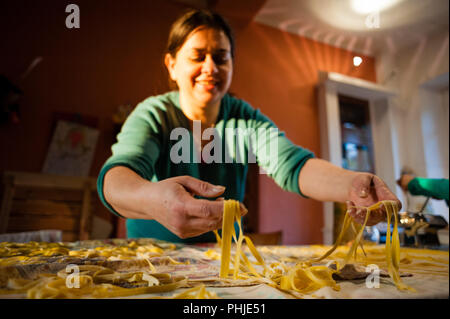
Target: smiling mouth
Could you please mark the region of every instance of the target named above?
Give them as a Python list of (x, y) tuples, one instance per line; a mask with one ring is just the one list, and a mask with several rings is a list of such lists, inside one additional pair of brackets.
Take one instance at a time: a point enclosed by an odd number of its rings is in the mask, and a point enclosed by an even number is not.
[(216, 85), (217, 83), (217, 81), (211, 80), (199, 80), (197, 81), (196, 82), (203, 85)]
[(200, 85), (205, 89), (210, 90), (211, 90), (215, 88), (217, 86), (218, 82), (213, 80), (200, 80), (195, 82)]

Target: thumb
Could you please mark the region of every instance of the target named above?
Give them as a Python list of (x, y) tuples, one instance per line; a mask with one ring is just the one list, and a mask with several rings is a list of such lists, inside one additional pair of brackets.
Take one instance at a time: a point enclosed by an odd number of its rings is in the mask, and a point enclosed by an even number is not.
[(367, 187), (362, 187), (364, 188), (361, 188), (359, 193), (359, 197), (364, 198), (368, 197), (369, 191)]
[(201, 196), (206, 197), (216, 197), (220, 195), (225, 191), (225, 187), (218, 185), (214, 185), (204, 181), (195, 178), (190, 176), (181, 176), (176, 181), (186, 188), (192, 194)]
[(248, 213), (248, 209), (246, 207), (243, 203), (240, 203), (240, 207), (241, 217), (247, 214)]
[(362, 175), (361, 173), (356, 179), (354, 183), (354, 185), (356, 192), (357, 196), (361, 198), (366, 198), (368, 197), (370, 193), (370, 189), (372, 185), (372, 176), (367, 174)]

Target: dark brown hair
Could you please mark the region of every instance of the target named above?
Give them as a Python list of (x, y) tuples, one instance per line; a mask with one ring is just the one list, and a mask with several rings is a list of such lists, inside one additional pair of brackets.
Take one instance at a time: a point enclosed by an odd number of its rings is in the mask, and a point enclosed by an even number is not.
[(166, 49), (166, 53), (170, 53), (172, 57), (175, 57), (178, 51), (184, 43), (191, 32), (202, 26), (224, 32), (230, 42), (231, 56), (234, 60), (234, 37), (231, 28), (223, 17), (218, 14), (208, 10), (199, 10), (195, 9), (187, 12), (178, 18), (173, 24), (170, 31)]

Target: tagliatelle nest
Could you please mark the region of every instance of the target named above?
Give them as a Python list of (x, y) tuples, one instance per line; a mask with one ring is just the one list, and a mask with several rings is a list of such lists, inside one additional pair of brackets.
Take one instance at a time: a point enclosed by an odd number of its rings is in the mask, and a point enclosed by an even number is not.
[[(165, 249), (152, 244), (138, 245), (134, 240), (125, 246), (108, 246), (71, 250), (71, 246), (60, 243), (39, 243), (35, 242), (23, 243), (0, 243), (0, 266), (2, 270), (0, 281), (5, 282), (4, 275), (14, 275), (6, 279), (6, 285), (0, 291), (0, 295), (11, 294), (26, 294), (27, 298), (109, 298), (168, 292), (184, 287), (189, 287), (187, 276), (173, 276), (168, 273), (158, 273), (148, 258), (162, 255), (165, 250), (174, 250), (176, 245), (166, 245)], [(100, 262), (105, 264), (119, 260), (128, 260), (139, 257), (141, 262), (135, 265), (143, 268), (142, 262), (147, 264), (144, 271), (126, 272), (119, 272), (104, 266), (92, 264), (66, 264), (72, 261), (78, 261), (82, 258), (96, 262), (100, 261), (95, 257), (101, 257)], [(200, 284), (181, 293), (166, 298), (218, 298), (215, 294), (206, 291), (204, 285)], [(38, 268), (46, 268), (52, 272), (38, 273), (37, 278), (27, 279), (19, 277), (12, 266), (18, 263), (29, 267), (34, 265)], [(162, 256), (160, 263), (181, 264), (169, 256)], [(45, 266), (45, 262), (50, 259), (54, 262)], [(67, 273), (68, 266), (75, 273)], [(31, 272), (28, 277), (35, 277)], [(55, 273), (55, 269), (61, 269)]]

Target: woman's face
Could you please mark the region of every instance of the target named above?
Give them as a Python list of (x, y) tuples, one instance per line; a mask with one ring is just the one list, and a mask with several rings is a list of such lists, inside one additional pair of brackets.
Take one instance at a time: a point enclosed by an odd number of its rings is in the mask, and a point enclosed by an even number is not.
[(169, 54), (166, 55), (166, 65), (169, 71), (170, 76), (177, 84), (181, 94), (190, 102), (197, 106), (204, 107), (219, 104), (221, 99), (227, 91), (231, 83), (233, 67), (232, 62), (230, 43), (224, 32), (209, 28), (199, 27), (193, 31), (187, 38), (185, 42), (174, 57)]

